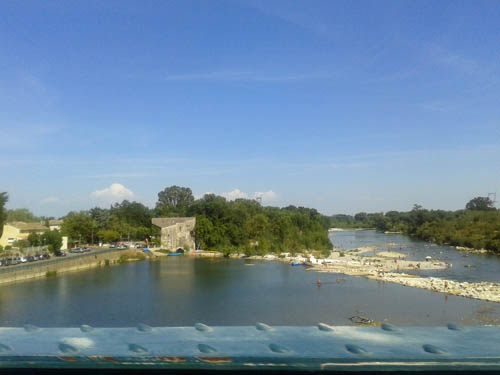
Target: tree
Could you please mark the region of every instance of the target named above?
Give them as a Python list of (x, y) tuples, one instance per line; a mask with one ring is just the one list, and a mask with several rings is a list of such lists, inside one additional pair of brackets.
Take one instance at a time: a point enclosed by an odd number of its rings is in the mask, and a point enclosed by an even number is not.
[(30, 233), (27, 239), (29, 242), (31, 247), (32, 246), (39, 246), (42, 244), (41, 240), (41, 236), (36, 233), (32, 232), (33, 233)]
[(99, 239), (106, 243), (111, 243), (116, 242), (120, 240), (120, 233), (115, 231), (107, 230), (101, 230), (97, 232), (97, 237), (98, 235)]
[(178, 214), (183, 215), (185, 211), (194, 201), (194, 197), (190, 188), (186, 187), (182, 187), (174, 185), (166, 188), (162, 191), (158, 193), (158, 200), (156, 205), (156, 209), (158, 213), (174, 213)]
[(494, 210), (494, 202), (488, 197), (476, 197), (472, 199), (466, 204), (466, 209), (468, 210), (485, 211), (490, 210)]
[(2, 236), (3, 232), (3, 226), (7, 216), (6, 215), (5, 203), (6, 204), (8, 200), (8, 195), (6, 192), (2, 192), (1, 194), (0, 192), (0, 237)]
[(8, 210), (7, 213), (7, 221), (10, 222), (18, 221), (25, 222), (34, 222), (39, 221), (39, 218), (38, 218), (29, 210), (25, 208), (21, 208), (21, 209)]
[(73, 241), (81, 240), (87, 242), (92, 238), (93, 222), (91, 216), (87, 212), (81, 211), (83, 212), (71, 212), (65, 217), (61, 228), (61, 232), (68, 237)]
[(48, 249), (50, 252), (58, 254), (62, 245), (62, 236), (58, 231), (54, 230), (55, 231), (48, 231), (44, 232), (41, 236), (42, 243), (43, 243), (48, 246)]

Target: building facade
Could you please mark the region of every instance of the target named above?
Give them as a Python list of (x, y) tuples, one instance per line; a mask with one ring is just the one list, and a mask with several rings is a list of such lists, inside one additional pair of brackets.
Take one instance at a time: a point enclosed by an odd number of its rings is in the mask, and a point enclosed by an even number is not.
[(161, 229), (161, 248), (167, 250), (174, 252), (180, 249), (184, 251), (195, 250), (195, 244), (194, 231), (196, 223), (196, 217), (179, 217), (175, 218), (153, 218), (151, 223)]
[(49, 220), (48, 225), (49, 223), (49, 228), (51, 231), (55, 230), (60, 231), (61, 229), (62, 223), (63, 225), (63, 220)]
[(49, 229), (49, 228), (39, 223), (12, 222), (11, 222), (4, 225), (2, 237), (0, 237), (0, 246), (5, 247), (10, 245), (12, 246), (16, 241), (20, 240), (27, 239), (31, 233), (42, 234)]

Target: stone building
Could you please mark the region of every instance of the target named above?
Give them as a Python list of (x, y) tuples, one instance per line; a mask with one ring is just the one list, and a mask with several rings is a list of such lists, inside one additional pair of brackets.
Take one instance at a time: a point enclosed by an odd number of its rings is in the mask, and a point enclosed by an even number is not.
[(195, 250), (195, 243), (194, 232), (196, 221), (196, 217), (179, 217), (175, 218), (152, 218), (152, 224), (160, 228), (161, 228), (161, 248), (174, 252), (180, 249), (184, 251)]

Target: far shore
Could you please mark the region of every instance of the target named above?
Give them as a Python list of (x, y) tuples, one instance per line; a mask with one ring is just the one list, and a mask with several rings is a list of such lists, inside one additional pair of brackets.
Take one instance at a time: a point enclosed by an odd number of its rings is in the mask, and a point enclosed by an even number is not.
[(328, 229), (328, 232), (336, 232), (353, 231), (372, 231), (376, 229), (374, 228), (338, 228), (334, 227)]

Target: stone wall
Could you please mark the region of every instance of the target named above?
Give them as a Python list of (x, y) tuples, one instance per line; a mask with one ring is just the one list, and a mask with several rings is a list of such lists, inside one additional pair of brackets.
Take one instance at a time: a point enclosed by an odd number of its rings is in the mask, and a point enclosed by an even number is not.
[(180, 248), (186, 251), (195, 249), (194, 231), (196, 223), (196, 218), (192, 217), (185, 217), (183, 218), (154, 218), (152, 222), (155, 225), (161, 228), (161, 247), (166, 250), (175, 251)]
[(58, 258), (19, 265), (0, 268), (0, 284), (21, 281), (39, 277), (46, 277), (48, 272), (57, 272), (57, 274), (71, 271), (82, 270), (104, 265), (107, 259), (111, 262), (117, 261), (124, 250), (110, 249), (106, 250), (99, 250), (84, 254), (67, 256), (67, 257)]

